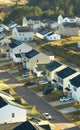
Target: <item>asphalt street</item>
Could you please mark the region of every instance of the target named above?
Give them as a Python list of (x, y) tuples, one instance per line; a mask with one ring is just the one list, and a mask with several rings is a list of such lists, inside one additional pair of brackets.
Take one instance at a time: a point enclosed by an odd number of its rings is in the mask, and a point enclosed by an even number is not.
[(60, 127), (60, 129), (71, 130), (80, 130), (80, 127), (74, 125), (76, 124), (73, 123), (69, 120), (64, 117), (63, 114), (62, 114), (55, 109), (50, 105), (42, 99), (31, 90), (29, 88), (21, 86), (17, 80), (7, 72), (0, 72), (0, 79), (3, 78), (8, 79), (7, 82), (8, 85), (13, 84), (13, 87), (16, 83), (16, 87), (14, 89), (17, 94), (23, 97), (26, 101), (27, 102), (32, 105), (35, 105), (37, 109), (40, 113), (47, 112), (48, 112), (52, 115), (53, 119), (50, 121), (52, 122), (56, 125)]

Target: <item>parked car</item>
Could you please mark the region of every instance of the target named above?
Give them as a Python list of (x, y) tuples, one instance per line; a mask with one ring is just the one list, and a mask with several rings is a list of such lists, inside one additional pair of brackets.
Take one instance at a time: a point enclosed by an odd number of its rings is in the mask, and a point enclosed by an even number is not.
[(71, 97), (67, 96), (64, 96), (60, 98), (61, 103), (62, 102), (65, 102), (71, 100)]
[(41, 119), (37, 117), (33, 117), (29, 120), (37, 123), (41, 121)]
[(36, 85), (35, 84), (35, 82), (27, 82), (23, 85), (26, 86)]
[(25, 72), (22, 74), (22, 78), (27, 77), (29, 77), (30, 72)]
[(48, 120), (52, 119), (52, 116), (48, 113), (43, 113), (43, 116)]
[(47, 80), (43, 79), (38, 79), (34, 82), (38, 84), (39, 83), (44, 84), (48, 84), (49, 82)]
[(46, 95), (52, 92), (54, 88), (54, 86), (48, 86), (47, 88), (43, 89), (43, 92), (41, 92), (45, 95)]

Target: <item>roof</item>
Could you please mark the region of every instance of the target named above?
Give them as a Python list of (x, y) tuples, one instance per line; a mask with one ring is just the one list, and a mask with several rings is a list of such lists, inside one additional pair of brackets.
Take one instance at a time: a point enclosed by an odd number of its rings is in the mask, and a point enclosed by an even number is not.
[(31, 20), (38, 21), (39, 19), (39, 17), (37, 16), (29, 16), (25, 18), (28, 20), (33, 19)]
[(74, 28), (78, 27), (79, 29), (80, 26), (80, 25), (79, 25), (76, 23), (64, 22), (63, 25), (65, 27)]
[(15, 53), (15, 57), (20, 58), (21, 58), (21, 57), (20, 53), (16, 54)]
[(43, 125), (39, 125), (46, 130), (51, 130), (51, 128), (49, 124), (45, 124)]
[(3, 24), (9, 27), (13, 25), (17, 26), (15, 25), (17, 25), (15, 22), (11, 21), (4, 21)]
[(32, 50), (26, 53), (25, 52), (25, 56), (28, 58), (31, 58), (37, 55), (38, 53), (39, 55), (39, 52), (33, 49)]
[(62, 14), (63, 18), (68, 17), (69, 19), (73, 19), (77, 18), (73, 15), (63, 15)]
[(12, 130), (45, 130), (43, 129), (35, 123), (32, 123), (31, 121), (28, 121), (24, 122)]
[(15, 28), (19, 31), (17, 32), (32, 32), (30, 31), (32, 30), (27, 27), (17, 27)]
[(7, 105), (8, 103), (4, 100), (2, 99), (4, 98), (0, 97), (0, 108), (1, 108)]
[(37, 32), (43, 35), (48, 34), (46, 33), (52, 32), (47, 29), (41, 29)]
[(79, 86), (80, 88), (80, 74), (70, 80), (70, 83), (74, 86), (78, 88)]
[(50, 71), (54, 70), (62, 65), (62, 64), (56, 61), (54, 61), (50, 62), (50, 63), (46, 65), (46, 69)]
[(9, 43), (9, 47), (13, 49), (14, 48), (22, 44), (23, 43), (14, 39), (12, 39), (10, 45)]
[(52, 32), (47, 35), (48, 36), (50, 36), (54, 34), (54, 32)]
[(76, 70), (73, 69), (69, 67), (67, 67), (62, 70), (58, 72), (57, 73), (58, 76), (63, 79), (77, 72), (76, 71)]

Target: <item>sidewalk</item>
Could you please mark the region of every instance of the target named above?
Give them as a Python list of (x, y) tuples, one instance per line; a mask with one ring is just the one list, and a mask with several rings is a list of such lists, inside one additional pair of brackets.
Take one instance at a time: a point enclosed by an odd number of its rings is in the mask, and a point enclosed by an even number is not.
[(80, 109), (76, 109), (74, 107), (70, 107), (63, 109), (59, 110), (57, 110), (63, 114), (65, 114), (73, 112), (80, 110)]

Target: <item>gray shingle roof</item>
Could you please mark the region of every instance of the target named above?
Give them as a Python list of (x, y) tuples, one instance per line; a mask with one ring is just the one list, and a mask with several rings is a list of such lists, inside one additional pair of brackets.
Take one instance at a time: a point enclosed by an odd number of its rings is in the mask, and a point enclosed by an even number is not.
[(29, 16), (25, 18), (28, 20), (33, 19), (31, 20), (38, 21), (39, 19), (39, 17), (37, 16)]
[(37, 32), (43, 35), (48, 34), (46, 33), (52, 32), (47, 29), (41, 29)]
[(9, 103), (5, 102), (5, 100), (2, 100), (4, 99), (0, 97), (0, 108), (1, 108), (7, 105)]
[(69, 67), (67, 67), (62, 70), (58, 72), (57, 73), (58, 76), (63, 79), (77, 72), (76, 71), (76, 70), (73, 69)]
[(54, 70), (62, 65), (62, 64), (56, 61), (54, 61), (46, 65), (46, 69), (50, 71)]
[(32, 32), (30, 31), (32, 30), (27, 27), (17, 27), (15, 28), (19, 31), (17, 32)]
[(28, 58), (31, 58), (37, 55), (38, 53), (39, 55), (39, 52), (33, 49), (32, 50), (26, 53), (25, 52), (25, 56)]
[(9, 43), (9, 47), (13, 49), (14, 48), (22, 44), (23, 43), (14, 39), (12, 39), (10, 45)]
[(78, 88), (79, 86), (80, 88), (80, 74), (70, 80), (70, 83), (74, 86)]

